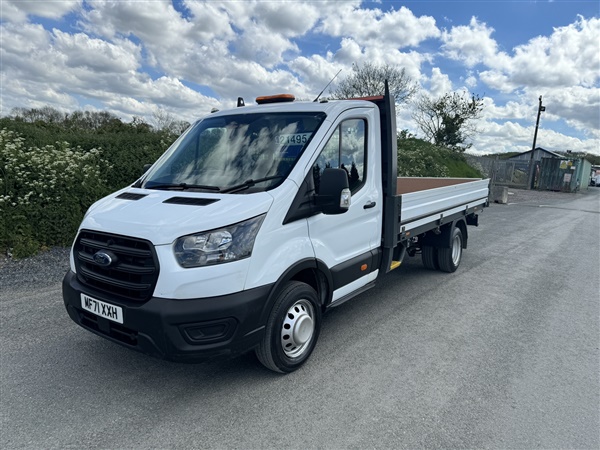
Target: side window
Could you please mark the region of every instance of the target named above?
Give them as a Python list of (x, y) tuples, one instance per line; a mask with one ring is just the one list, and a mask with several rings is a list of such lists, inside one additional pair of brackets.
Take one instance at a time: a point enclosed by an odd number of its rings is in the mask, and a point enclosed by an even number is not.
[(319, 194), (320, 176), (325, 168), (341, 168), (345, 169), (348, 175), (350, 189), (353, 194), (360, 189), (364, 183), (366, 171), (366, 123), (364, 119), (351, 119), (343, 122), (339, 125), (325, 146), (312, 168), (315, 188), (315, 192)]

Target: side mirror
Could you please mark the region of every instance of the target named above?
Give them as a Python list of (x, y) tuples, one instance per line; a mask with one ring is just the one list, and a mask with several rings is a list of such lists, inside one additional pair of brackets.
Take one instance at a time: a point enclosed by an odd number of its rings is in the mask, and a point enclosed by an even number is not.
[(348, 173), (343, 169), (325, 168), (320, 178), (320, 184), (319, 193), (317, 197), (317, 205), (320, 211), (327, 215), (341, 214), (346, 212), (350, 206), (351, 202), (351, 193), (349, 189), (348, 178)]
[(152, 164), (145, 164), (143, 167), (142, 171), (142, 175), (146, 173), (152, 166)]

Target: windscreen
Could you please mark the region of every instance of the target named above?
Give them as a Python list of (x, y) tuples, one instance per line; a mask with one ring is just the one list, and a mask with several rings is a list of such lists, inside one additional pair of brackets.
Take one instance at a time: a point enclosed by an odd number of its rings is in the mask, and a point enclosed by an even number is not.
[(142, 187), (150, 189), (192, 189), (225, 192), (254, 192), (258, 190), (267, 190), (281, 183), (289, 173), (327, 115), (323, 113), (272, 113), (270, 114), (240, 114), (217, 117), (209, 117), (197, 123), (184, 134), (155, 165), (144, 180)]

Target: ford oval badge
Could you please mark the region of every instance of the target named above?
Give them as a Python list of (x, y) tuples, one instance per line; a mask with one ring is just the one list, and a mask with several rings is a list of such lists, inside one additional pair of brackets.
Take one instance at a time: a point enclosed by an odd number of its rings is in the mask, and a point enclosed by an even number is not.
[(102, 250), (100, 250), (93, 255), (93, 259), (96, 264), (103, 267), (107, 267), (111, 265), (115, 260), (116, 259), (112, 253)]

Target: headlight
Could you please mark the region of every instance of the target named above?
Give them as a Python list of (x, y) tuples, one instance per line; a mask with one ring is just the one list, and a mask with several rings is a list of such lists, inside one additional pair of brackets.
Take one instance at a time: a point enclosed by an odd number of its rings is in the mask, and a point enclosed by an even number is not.
[(174, 253), (178, 262), (182, 267), (187, 268), (212, 265), (240, 260), (251, 256), (254, 243), (257, 234), (264, 219), (265, 214), (257, 217), (223, 228), (181, 237), (176, 240), (174, 246)]

